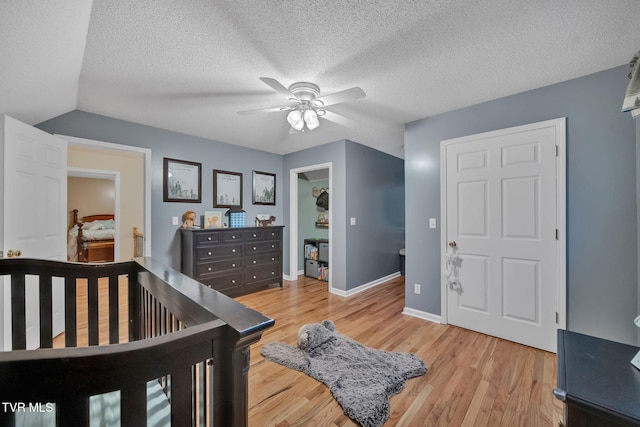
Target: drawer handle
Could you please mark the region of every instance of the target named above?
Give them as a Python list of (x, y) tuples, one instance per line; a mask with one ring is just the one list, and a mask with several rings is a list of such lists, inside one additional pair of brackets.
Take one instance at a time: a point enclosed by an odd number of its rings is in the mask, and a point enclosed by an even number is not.
[(234, 279), (230, 281), (232, 282), (230, 283), (235, 284), (236, 282), (236, 280)]
[(232, 239), (235, 239), (237, 237), (234, 235), (233, 234)]
[(210, 267), (209, 266), (208, 271), (212, 271), (212, 268)]
[(276, 248), (275, 247), (274, 243), (273, 245), (271, 245), (272, 248)]
[(235, 253), (236, 251), (236, 249), (232, 249), (232, 252)]
[(208, 254), (210, 257), (212, 254), (212, 252), (209, 251)]
[(212, 237), (208, 237), (208, 240), (211, 241), (212, 239)]
[(275, 272), (270, 273), (273, 275), (275, 275)]
[(236, 267), (236, 264), (234, 263), (230, 266), (235, 267)]
[(253, 279), (256, 279), (258, 277), (255, 275), (253, 275)]
[(256, 234), (253, 234), (253, 237), (256, 237)]
[(277, 235), (273, 232), (271, 233), (273, 237), (274, 236)]
[(253, 247), (254, 252), (256, 249), (256, 247)]
[(275, 257), (272, 257), (271, 260), (274, 261), (275, 261)]
[(258, 262), (255, 260), (253, 260), (253, 264), (256, 264)]

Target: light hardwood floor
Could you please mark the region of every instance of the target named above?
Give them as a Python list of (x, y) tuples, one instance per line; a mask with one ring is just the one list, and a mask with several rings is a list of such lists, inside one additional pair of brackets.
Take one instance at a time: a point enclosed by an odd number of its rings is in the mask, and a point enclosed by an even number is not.
[(404, 303), (404, 278), (401, 277), (348, 298), (329, 294), (326, 283), (306, 278), (285, 283), (283, 288), (271, 289), (237, 298), (242, 303), (274, 319), (276, 323), (251, 350), (251, 367), (249, 371), (249, 425), (253, 427), (268, 426), (357, 426), (344, 413), (326, 386), (310, 377), (266, 360), (259, 354), (263, 344), (281, 341), (295, 346), (298, 329), (304, 324), (332, 319), (340, 332), (370, 347), (392, 351), (413, 352), (425, 361), (429, 371), (423, 376), (409, 380), (403, 391), (391, 399), (391, 414), (385, 426), (557, 426), (562, 416), (562, 404), (551, 395), (556, 383), (556, 360), (554, 354), (448, 325), (441, 325), (402, 314)]
[[(413, 352), (425, 361), (428, 370), (425, 375), (408, 381), (403, 391), (391, 398), (391, 413), (385, 427), (396, 426), (557, 426), (562, 416), (562, 404), (551, 396), (556, 383), (556, 360), (553, 354), (452, 326), (433, 323), (402, 314), (404, 303), (404, 278), (401, 277), (348, 298), (329, 294), (326, 283), (307, 278), (285, 282), (283, 288), (275, 288), (236, 298), (240, 302), (274, 319), (276, 323), (251, 350), (249, 377), (249, 423), (250, 427), (331, 426), (358, 426), (346, 416), (325, 385), (301, 373), (265, 360), (259, 353), (264, 344), (277, 341), (295, 345), (298, 330), (303, 324), (332, 319), (340, 332), (370, 347), (392, 351)], [(86, 346), (86, 308), (78, 309), (78, 346)], [(126, 281), (120, 281), (121, 318), (126, 318)], [(107, 318), (102, 308), (100, 314), (101, 324), (100, 343), (107, 344)], [(78, 280), (78, 306), (82, 307), (86, 297), (86, 281)], [(108, 294), (106, 281), (100, 281), (99, 298), (102, 306)], [(64, 347), (64, 335), (59, 335), (54, 341), (54, 347)], [(126, 342), (126, 320), (122, 322), (120, 331), (122, 342)]]

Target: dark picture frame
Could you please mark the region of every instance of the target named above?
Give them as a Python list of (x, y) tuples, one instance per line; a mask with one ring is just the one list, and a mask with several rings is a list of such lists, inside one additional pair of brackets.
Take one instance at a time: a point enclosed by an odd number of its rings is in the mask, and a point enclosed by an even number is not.
[(202, 186), (201, 175), (202, 167), (201, 163), (175, 159), (169, 158), (163, 158), (163, 202), (170, 202), (201, 203), (202, 191)]
[(272, 173), (257, 171), (253, 170), (253, 192), (252, 203), (255, 205), (276, 205), (276, 174)]
[(243, 177), (242, 173), (213, 169), (213, 207), (220, 208), (242, 208), (242, 183)]

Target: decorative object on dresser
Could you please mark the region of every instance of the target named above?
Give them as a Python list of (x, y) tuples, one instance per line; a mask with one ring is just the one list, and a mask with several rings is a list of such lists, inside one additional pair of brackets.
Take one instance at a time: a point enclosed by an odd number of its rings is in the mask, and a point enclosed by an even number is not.
[(241, 209), (229, 209), (228, 214), (230, 219), (229, 222), (230, 228), (241, 228), (246, 226), (246, 212)]
[(269, 214), (257, 214), (256, 217), (256, 226), (258, 227), (269, 226), (276, 221), (276, 217)]
[(183, 216), (184, 221), (181, 227), (187, 229), (194, 228), (194, 226), (197, 226), (196, 221), (196, 213), (193, 211), (189, 210), (184, 213)]
[(182, 245), (182, 273), (187, 275), (212, 288), (233, 297), (269, 287), (273, 285), (282, 286), (282, 234), (283, 226), (273, 226), (269, 227), (251, 227), (228, 229), (203, 229), (199, 230), (181, 229)]
[(253, 198), (252, 200), (254, 205), (275, 205), (276, 197), (276, 174), (265, 172), (253, 171)]
[(223, 215), (222, 211), (205, 211), (205, 221), (204, 228), (222, 228), (223, 225), (222, 220)]
[(114, 214), (103, 214), (84, 216), (80, 222), (78, 215), (78, 209), (73, 209), (73, 217), (72, 221), (73, 225), (68, 234), (68, 242), (67, 249), (69, 261), (86, 262), (114, 262), (114, 249), (115, 227)]
[(168, 158), (164, 158), (163, 181), (163, 202), (178, 202), (201, 203), (201, 163), (180, 160)]
[(240, 209), (242, 208), (242, 173), (218, 170), (213, 169), (213, 207), (223, 208)]
[(303, 255), (304, 263), (304, 276), (309, 277), (324, 281), (329, 281), (329, 246), (328, 239), (312, 238), (308, 239), (304, 239), (304, 251)]

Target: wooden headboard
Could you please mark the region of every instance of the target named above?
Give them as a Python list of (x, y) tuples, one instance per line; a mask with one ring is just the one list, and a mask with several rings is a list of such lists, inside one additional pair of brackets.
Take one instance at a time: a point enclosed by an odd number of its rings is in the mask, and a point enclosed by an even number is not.
[[(114, 214), (96, 214), (98, 215), (93, 215), (85, 216), (82, 218), (82, 222), (91, 222), (97, 220), (112, 220), (116, 217), (115, 216)], [(76, 224), (79, 222), (78, 219), (78, 209), (73, 209), (73, 220), (72, 224)]]

